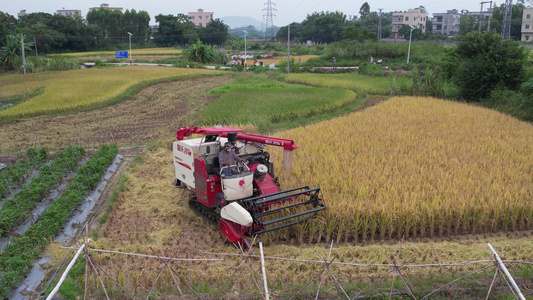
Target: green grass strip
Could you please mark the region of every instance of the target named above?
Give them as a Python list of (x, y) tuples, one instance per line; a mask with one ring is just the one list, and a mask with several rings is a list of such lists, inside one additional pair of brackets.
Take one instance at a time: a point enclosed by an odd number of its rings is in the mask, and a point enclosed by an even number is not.
[(51, 165), (43, 165), (40, 169), (39, 175), (32, 179), (30, 183), (24, 186), (21, 191), (6, 200), (0, 212), (0, 236), (3, 236), (5, 232), (11, 230), (27, 217), (32, 210), (37, 205), (39, 200), (41, 200), (47, 196), (51, 190), (63, 180), (63, 176), (67, 171), (76, 169), (77, 162), (81, 159), (84, 154), (84, 149), (77, 147), (69, 147), (58, 153), (58, 157), (53, 161)]
[(39, 257), (45, 247), (61, 231), (61, 226), (65, 223), (75, 207), (82, 203), (89, 193), (96, 188), (107, 168), (112, 162), (118, 152), (118, 148), (114, 145), (110, 146), (105, 145), (100, 148), (98, 152), (82, 166), (77, 168), (76, 175), (61, 197), (54, 201), (51, 205), (42, 215), (38, 222), (30, 227), (22, 236), (7, 246), (4, 252), (0, 257), (0, 296), (5, 297), (9, 289), (15, 288), (24, 277), (30, 269), (33, 261)]

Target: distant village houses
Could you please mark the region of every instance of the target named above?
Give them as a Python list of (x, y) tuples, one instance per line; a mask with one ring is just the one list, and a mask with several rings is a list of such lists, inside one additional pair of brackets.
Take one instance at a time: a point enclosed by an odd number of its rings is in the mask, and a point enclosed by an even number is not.
[(213, 20), (213, 17), (214, 13), (212, 12), (206, 12), (205, 13), (203, 9), (198, 9), (198, 11), (196, 12), (189, 12), (188, 14), (190, 18), (190, 19), (194, 24), (197, 27), (206, 27), (207, 23), (208, 23)]
[(96, 10), (103, 8), (109, 10), (117, 10), (121, 12), (123, 12), (123, 8), (121, 7), (110, 7), (109, 4), (105, 3), (103, 3), (99, 6), (101, 7), (93, 7), (89, 8), (89, 11)]
[(70, 17), (72, 17), (77, 16), (82, 17), (81, 12), (81, 10), (71, 9), (73, 10), (66, 10), (64, 7), (62, 10), (58, 10), (55, 12), (59, 15)]

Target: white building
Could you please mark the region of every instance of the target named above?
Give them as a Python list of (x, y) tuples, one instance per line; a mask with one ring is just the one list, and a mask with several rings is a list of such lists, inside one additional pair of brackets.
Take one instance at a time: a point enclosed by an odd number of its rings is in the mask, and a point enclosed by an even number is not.
[(454, 9), (453, 10), (449, 10), (445, 13), (434, 13), (433, 18), (432, 33), (439, 34), (448, 36), (452, 36), (457, 34), (459, 30), (460, 19), (461, 15), (458, 10)]
[(410, 9), (406, 12), (394, 12), (392, 19), (392, 28), (393, 38), (404, 38), (399, 32), (400, 28), (404, 25), (410, 25), (419, 29), (423, 32), (427, 31), (426, 30), (427, 13), (423, 12), (419, 9)]
[(533, 41), (533, 8), (525, 8), (523, 12), (522, 23), (521, 37), (521, 41), (529, 42)]

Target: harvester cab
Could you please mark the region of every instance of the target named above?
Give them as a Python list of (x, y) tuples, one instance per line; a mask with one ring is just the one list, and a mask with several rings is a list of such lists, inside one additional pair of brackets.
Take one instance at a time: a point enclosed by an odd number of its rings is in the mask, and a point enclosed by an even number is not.
[[(189, 206), (197, 213), (219, 228), (229, 241), (244, 247), (249, 247), (247, 237), (264, 233), (301, 223), (316, 217), (319, 211), (327, 208), (319, 196), (320, 188), (310, 188), (306, 186), (280, 191), (280, 186), (274, 174), (274, 166), (270, 159), (270, 154), (263, 149), (268, 145), (284, 147), (284, 170), (292, 168), (293, 152), (296, 148), (295, 141), (249, 134), (244, 134), (243, 130), (227, 127), (200, 128), (196, 127), (183, 127), (177, 130), (177, 140), (173, 144), (173, 153), (175, 172), (174, 186), (190, 191)], [(227, 142), (231, 143), (233, 150), (246, 163), (240, 162), (235, 165), (219, 167), (219, 154)], [(222, 175), (225, 168), (237, 170), (236, 174)], [(185, 139), (193, 134), (200, 134), (200, 138)]]

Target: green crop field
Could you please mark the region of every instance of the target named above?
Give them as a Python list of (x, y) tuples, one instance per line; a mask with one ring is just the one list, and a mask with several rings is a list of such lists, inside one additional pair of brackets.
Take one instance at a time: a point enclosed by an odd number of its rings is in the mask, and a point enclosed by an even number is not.
[(18, 95), (44, 88), (44, 92), (18, 105), (11, 107), (0, 112), (0, 118), (14, 119), (19, 118), (81, 110), (100, 106), (113, 101), (133, 88), (145, 83), (162, 81), (197, 75), (222, 74), (218, 71), (195, 69), (189, 69), (149, 66), (127, 66), (114, 68), (73, 70), (61, 72), (47, 72), (23, 75), (9, 75), (0, 77), (0, 85), (4, 94), (13, 95)]
[(273, 82), (263, 82), (265, 83), (241, 84), (231, 84), (220, 88), (214, 91), (215, 94), (220, 94), (220, 98), (206, 109), (201, 120), (206, 124), (214, 125), (219, 124), (246, 124), (250, 123), (259, 126), (269, 123), (276, 123), (293, 119), (300, 119), (335, 110), (355, 102), (356, 94), (352, 91), (340, 89), (320, 88), (297, 85), (289, 85)]

